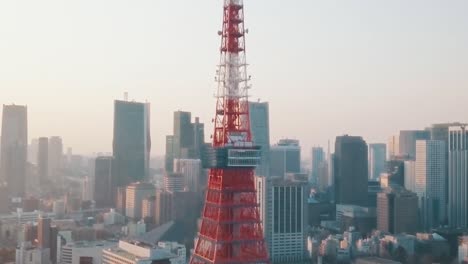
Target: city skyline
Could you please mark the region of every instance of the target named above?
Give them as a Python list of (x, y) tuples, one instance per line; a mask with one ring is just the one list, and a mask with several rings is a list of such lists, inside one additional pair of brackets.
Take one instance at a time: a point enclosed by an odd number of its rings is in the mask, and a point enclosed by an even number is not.
[[(388, 136), (405, 129), (421, 129), (433, 123), (458, 121), (465, 122), (468, 77), (468, 49), (458, 48), (468, 45), (468, 34), (464, 28), (468, 20), (463, 13), (468, 4), (462, 0), (443, 3), (435, 1), (398, 1), (360, 4), (340, 1), (336, 3), (314, 3), (303, 0), (287, 6), (276, 0), (271, 2), (265, 12), (265, 1), (248, 1), (248, 27), (253, 34), (247, 34), (250, 69), (254, 91), (251, 98), (269, 102), (271, 142), (287, 137), (299, 139), (306, 158), (314, 145), (326, 146), (327, 141), (344, 134), (363, 136), (369, 143), (386, 142)], [(221, 3), (183, 3), (146, 1), (129, 4), (123, 1), (92, 3), (88, 1), (69, 3), (47, 0), (40, 3), (0, 3), (0, 44), (0, 84), (3, 104), (28, 105), (29, 139), (57, 135), (62, 136), (65, 147), (72, 147), (75, 153), (111, 152), (112, 146), (112, 109), (114, 99), (122, 99), (124, 92), (129, 92), (130, 98), (150, 102), (153, 145), (152, 155), (164, 155), (166, 135), (171, 133), (172, 113), (177, 110), (190, 111), (206, 124), (206, 139), (212, 134), (213, 103), (215, 66), (217, 57), (219, 23), (213, 23), (213, 17), (220, 19), (219, 10)], [(379, 120), (386, 120), (377, 126), (369, 126), (361, 120)], [(182, 37), (189, 39), (205, 38), (203, 42), (194, 41), (189, 49)], [(282, 21), (279, 27), (269, 28), (278, 21)], [(204, 15), (187, 10), (203, 10)], [(290, 117), (289, 113), (303, 113)]]

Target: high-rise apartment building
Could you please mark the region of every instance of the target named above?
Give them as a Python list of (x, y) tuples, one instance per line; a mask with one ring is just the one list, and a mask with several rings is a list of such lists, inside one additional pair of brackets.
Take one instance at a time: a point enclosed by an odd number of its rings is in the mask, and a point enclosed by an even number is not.
[(257, 175), (256, 180), (257, 200), (260, 204), (259, 211), (260, 215), (260, 219), (263, 223), (265, 239), (267, 242), (272, 263), (292, 263), (304, 261), (306, 258), (307, 215), (308, 205), (307, 200), (308, 194), (306, 181), (296, 181), (286, 180), (280, 177), (273, 177), (269, 178)]
[(338, 204), (354, 205), (365, 206), (367, 203), (368, 179), (368, 150), (367, 143), (360, 137), (356, 137), (345, 135), (336, 138), (334, 158), (334, 173), (335, 195), (335, 202)]
[(256, 146), (261, 146), (261, 161), (260, 165), (256, 169), (256, 175), (269, 176), (270, 172), (269, 165), (270, 167), (270, 147), (269, 112), (269, 102), (249, 102), (250, 120), (250, 124), (252, 135), (252, 140)]
[(109, 207), (113, 206), (114, 202), (114, 196), (115, 194), (112, 189), (113, 184), (112, 181), (112, 157), (100, 156), (95, 159), (94, 174), (94, 199), (97, 208)]
[(0, 155), (0, 180), (7, 182), (10, 194), (14, 196), (23, 196), (25, 192), (26, 178), (28, 137), (27, 114), (27, 106), (9, 105), (4, 105), (3, 108), (2, 121)]
[(165, 154), (165, 168), (166, 172), (173, 172), (174, 159), (175, 155), (174, 146), (174, 136), (172, 135), (167, 135), (166, 138), (166, 142), (165, 149), (166, 147)]
[(48, 159), (49, 159), (48, 164), (49, 175), (52, 180), (56, 181), (60, 180), (62, 180), (58, 178), (61, 176), (61, 172), (63, 161), (62, 159), (63, 155), (63, 145), (62, 138), (57, 136), (54, 136), (49, 138)]
[(449, 189), (448, 212), (449, 226), (455, 228), (468, 228), (468, 150), (468, 131), (466, 125), (449, 126), (449, 178), (449, 184), (448, 191)]
[(192, 192), (197, 192), (201, 189), (200, 183), (200, 179), (202, 170), (201, 165), (201, 160), (197, 159), (174, 159), (174, 172), (184, 175), (185, 184), (184, 182), (185, 189)]
[(378, 180), (380, 176), (381, 173), (385, 172), (386, 154), (386, 146), (385, 144), (381, 144), (377, 143), (379, 144), (369, 144), (369, 158), (368, 162), (369, 168), (369, 179), (372, 180)]
[(120, 186), (125, 186), (133, 182), (148, 180), (149, 166), (149, 159), (151, 146), (150, 131), (150, 126), (149, 115), (150, 117), (149, 103), (142, 103), (116, 100), (114, 103), (114, 116), (113, 155), (114, 159), (113, 168), (113, 176), (115, 184), (114, 188)]
[(145, 183), (137, 182), (138, 183), (133, 183), (128, 186), (126, 190), (126, 216), (132, 219), (136, 220), (140, 220), (142, 217), (142, 208), (143, 200), (148, 197), (154, 196), (156, 192), (155, 186), (149, 183)]
[(437, 227), (443, 224), (446, 217), (446, 202), (445, 185), (446, 181), (445, 168), (445, 142), (437, 140), (417, 140), (416, 145), (415, 182), (415, 189), (419, 199), (421, 221), (422, 227), (426, 230)]
[(48, 159), (49, 151), (49, 141), (47, 137), (41, 137), (40, 139), (39, 137), (38, 150), (38, 154), (37, 152), (38, 158), (37, 157), (38, 165), (38, 170), (39, 182), (42, 184), (49, 180), (49, 167), (48, 169), (49, 161), (49, 157)]
[(400, 131), (399, 142), (399, 147), (400, 155), (404, 155), (414, 159), (416, 155), (416, 141), (419, 140), (429, 140), (431, 136), (430, 131), (426, 130), (406, 130), (404, 131)]
[(173, 198), (172, 193), (167, 192), (163, 191), (157, 191), (156, 193), (155, 208), (155, 215), (154, 220), (156, 225), (159, 226), (164, 224), (174, 219), (174, 216), (172, 208), (173, 208)]
[(319, 175), (320, 169), (326, 161), (325, 160), (325, 153), (322, 147), (313, 147), (312, 150), (312, 162), (311, 173), (310, 177), (309, 182), (318, 183), (319, 181)]
[(275, 177), (285, 177), (286, 173), (301, 173), (301, 148), (298, 140), (288, 139), (281, 139), (278, 143), (270, 148), (270, 176)]
[(49, 218), (43, 217), (39, 217), (38, 224), (38, 247), (43, 249), (50, 248), (51, 248), (51, 243), (50, 245), (51, 237), (51, 219)]
[(407, 160), (409, 161), (404, 161), (404, 187), (408, 190), (414, 192), (416, 192), (416, 162), (411, 160)]
[(418, 198), (416, 194), (406, 190), (399, 186), (386, 189), (382, 192), (378, 194), (377, 201), (377, 229), (386, 232), (394, 234), (404, 233), (415, 234), (418, 230)]

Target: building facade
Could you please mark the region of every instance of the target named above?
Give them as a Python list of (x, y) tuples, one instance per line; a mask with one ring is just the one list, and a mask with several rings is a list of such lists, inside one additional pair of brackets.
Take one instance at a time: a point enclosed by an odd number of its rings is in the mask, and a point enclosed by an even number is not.
[(401, 187), (396, 187), (394, 188), (387, 188), (382, 192), (378, 194), (377, 201), (377, 229), (386, 232), (394, 234), (404, 233), (415, 234), (418, 230), (419, 223), (418, 220), (418, 198), (416, 194), (406, 190)]
[(63, 145), (62, 138), (57, 136), (52, 136), (54, 137), (50, 137), (49, 141), (48, 156), (48, 166), (50, 179), (54, 181), (60, 181), (61, 179), (60, 177), (62, 173), (63, 157)]
[(345, 135), (336, 138), (334, 158), (334, 174), (335, 196), (335, 203), (340, 204), (366, 206), (367, 202), (368, 178), (368, 150), (367, 143), (360, 137), (356, 137)]
[(149, 159), (151, 147), (150, 128), (150, 107), (149, 103), (142, 103), (116, 100), (114, 103), (114, 119), (113, 142), (113, 155), (114, 159), (113, 166), (113, 176), (115, 185), (114, 188), (127, 185), (133, 182), (148, 180), (149, 166)]
[(325, 153), (322, 147), (313, 147), (312, 150), (312, 159), (311, 174), (309, 180), (309, 182), (317, 184), (320, 180), (319, 179), (321, 167), (323, 167), (326, 161), (325, 158)]
[(265, 176), (269, 176), (270, 172), (269, 165), (270, 167), (270, 144), (269, 111), (269, 102), (249, 102), (250, 120), (250, 124), (252, 135), (252, 140), (254, 144), (261, 147), (261, 161), (260, 165), (256, 169), (256, 175)]
[(468, 228), (468, 197), (467, 199), (468, 191), (468, 131), (465, 125), (461, 125), (459, 126), (453, 126), (449, 128), (449, 187), (448, 212), (449, 226), (453, 228)]
[(430, 131), (426, 130), (403, 130), (405, 131), (400, 131), (399, 140), (399, 154), (402, 155), (408, 156), (413, 159), (415, 158), (416, 154), (416, 141), (419, 140), (430, 140), (431, 134), (430, 136)]
[(155, 186), (151, 184), (147, 183), (143, 183), (137, 182), (138, 183), (133, 183), (128, 186), (126, 190), (126, 207), (125, 212), (126, 216), (134, 220), (140, 220), (142, 217), (142, 210), (143, 200), (148, 197), (154, 196), (156, 192)]
[(174, 172), (184, 175), (184, 185), (186, 190), (194, 192), (198, 192), (201, 188), (201, 184), (200, 184), (202, 168), (201, 167), (201, 159), (174, 159)]
[(275, 145), (271, 147), (270, 152), (270, 176), (275, 177), (285, 177), (286, 173), (301, 173), (301, 149), (298, 140), (288, 139), (282, 139)]
[(287, 180), (280, 178), (270, 178), (259, 176), (256, 179), (257, 198), (260, 204), (259, 210), (260, 218), (263, 222), (265, 239), (267, 242), (272, 263), (292, 263), (306, 260), (307, 236), (307, 211), (308, 207), (307, 198), (307, 182), (298, 182)]
[(27, 169), (28, 130), (27, 119), (27, 106), (10, 105), (3, 105), (1, 136), (0, 147), (0, 180), (8, 182), (8, 188), (11, 195), (19, 197), (23, 196), (25, 192)]
[(112, 189), (113, 184), (112, 179), (112, 162), (113, 158), (108, 156), (102, 156), (95, 159), (94, 174), (94, 199), (97, 208), (111, 207), (114, 203), (114, 193)]
[(445, 156), (445, 142), (436, 140), (417, 140), (416, 145), (415, 180), (415, 189), (419, 199), (420, 214), (420, 218), (422, 226), (425, 230), (429, 230), (432, 228), (438, 227), (444, 223), (446, 219), (446, 191)]

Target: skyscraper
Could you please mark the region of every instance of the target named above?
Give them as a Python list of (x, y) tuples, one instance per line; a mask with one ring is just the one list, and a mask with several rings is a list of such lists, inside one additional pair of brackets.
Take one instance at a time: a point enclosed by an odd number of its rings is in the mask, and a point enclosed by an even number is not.
[(101, 156), (96, 158), (94, 167), (95, 171), (94, 176), (94, 199), (96, 203), (97, 208), (109, 207), (113, 205), (113, 198), (114, 194), (112, 188), (113, 184), (112, 183), (112, 157)]
[(418, 230), (418, 198), (416, 194), (405, 189), (399, 186), (394, 186), (396, 187), (386, 189), (382, 192), (378, 194), (377, 203), (377, 229), (394, 234), (404, 233), (415, 234)]
[(381, 173), (385, 172), (386, 154), (386, 145), (384, 144), (369, 144), (369, 159), (368, 163), (369, 167), (369, 179), (372, 180), (378, 180), (380, 176)]
[(468, 130), (466, 129), (466, 125), (450, 126), (449, 129), (449, 200), (448, 204), (449, 222), (450, 227), (457, 228), (468, 228), (468, 197), (467, 199), (468, 191)]
[(286, 173), (301, 173), (301, 149), (298, 140), (288, 139), (281, 139), (277, 144), (271, 147), (270, 152), (270, 176), (275, 177), (285, 177)]
[(429, 230), (442, 225), (446, 217), (445, 182), (445, 144), (443, 141), (433, 140), (418, 140), (416, 144), (416, 155), (415, 172), (416, 178), (415, 186), (416, 192), (420, 201), (421, 221), (422, 225), (425, 230)]
[(388, 141), (388, 159), (390, 159), (394, 156), (399, 156), (400, 154), (400, 150), (399, 135), (393, 135), (395, 136), (391, 136)]
[(25, 192), (25, 187), (27, 159), (27, 152), (28, 140), (27, 135), (28, 131), (27, 120), (27, 106), (9, 105), (4, 105), (3, 107), (0, 154), (0, 180), (7, 181), (10, 194), (14, 196), (23, 196)]
[(50, 178), (54, 180), (56, 180), (54, 181), (60, 180), (59, 177), (61, 175), (61, 171), (63, 162), (62, 160), (63, 154), (63, 145), (62, 138), (57, 136), (53, 136), (55, 137), (50, 137), (49, 142), (49, 147), (48, 151), (49, 151), (48, 157), (49, 161), (48, 165)]
[(313, 147), (312, 150), (312, 164), (311, 177), (309, 180), (309, 182), (319, 183), (319, 174), (320, 168), (324, 166), (323, 165), (325, 162), (325, 153), (322, 147)]
[(305, 260), (307, 228), (306, 220), (308, 207), (307, 200), (308, 195), (307, 188), (307, 182), (286, 180), (280, 177), (272, 177), (270, 178), (259, 176), (256, 179), (257, 200), (260, 204), (259, 210), (260, 218), (263, 222), (265, 239), (268, 245), (272, 263), (293, 263), (300, 262)]
[(193, 124), (191, 121), (191, 112), (176, 111), (174, 114), (173, 135), (166, 136), (165, 168), (167, 172), (173, 172), (174, 159), (200, 159), (202, 155), (202, 150), (204, 146), (204, 124), (200, 122), (199, 118), (197, 116)]
[(113, 168), (113, 176), (116, 186), (125, 186), (132, 182), (140, 181), (144, 181), (148, 179), (149, 167), (149, 159), (151, 146), (149, 112), (149, 103), (142, 103), (116, 100), (114, 104), (114, 121), (113, 154), (114, 159)]
[(416, 154), (416, 141), (419, 140), (429, 140), (430, 138), (430, 131), (424, 130), (408, 130), (404, 131), (400, 131), (399, 142), (399, 147), (400, 155), (404, 155), (414, 159)]
[(39, 248), (44, 249), (51, 248), (50, 242), (51, 240), (51, 218), (39, 217), (38, 226), (38, 244)]
[(174, 172), (182, 174), (184, 177), (185, 182), (184, 184), (187, 190), (193, 192), (198, 192), (200, 189), (200, 180), (202, 168), (201, 167), (201, 160), (197, 159), (174, 159)]
[(345, 135), (336, 138), (334, 158), (334, 171), (335, 193), (335, 204), (343, 204), (365, 206), (367, 203), (368, 179), (368, 150), (367, 143), (360, 137), (356, 137)]
[(39, 181), (42, 185), (43, 184), (49, 180), (49, 167), (48, 169), (49, 161), (49, 157), (48, 159), (49, 151), (49, 141), (47, 137), (41, 137), (40, 139), (39, 137), (38, 154), (37, 152), (38, 158), (37, 157), (38, 165), (38, 171)]
[(270, 144), (269, 121), (269, 102), (249, 102), (250, 120), (250, 125), (252, 133), (252, 139), (254, 144), (261, 147), (261, 161), (260, 165), (256, 169), (256, 175), (269, 176), (270, 172), (269, 170), (270, 162)]

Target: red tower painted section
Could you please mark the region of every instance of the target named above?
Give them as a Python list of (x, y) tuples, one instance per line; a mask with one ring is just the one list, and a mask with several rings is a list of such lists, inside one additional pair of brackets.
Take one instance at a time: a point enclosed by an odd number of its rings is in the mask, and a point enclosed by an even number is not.
[(258, 160), (260, 151), (251, 142), (251, 135), (248, 98), (249, 81), (245, 53), (244, 7), (242, 0), (224, 0), (224, 13), (222, 31), (218, 32), (221, 37), (220, 60), (218, 67), (216, 80), (218, 84), (216, 115), (214, 122), (213, 147), (208, 186), (204, 208), (202, 214), (201, 225), (195, 245), (194, 253), (190, 261), (191, 264), (212, 263), (269, 263), (268, 253), (263, 234), (256, 197), (254, 170)]

